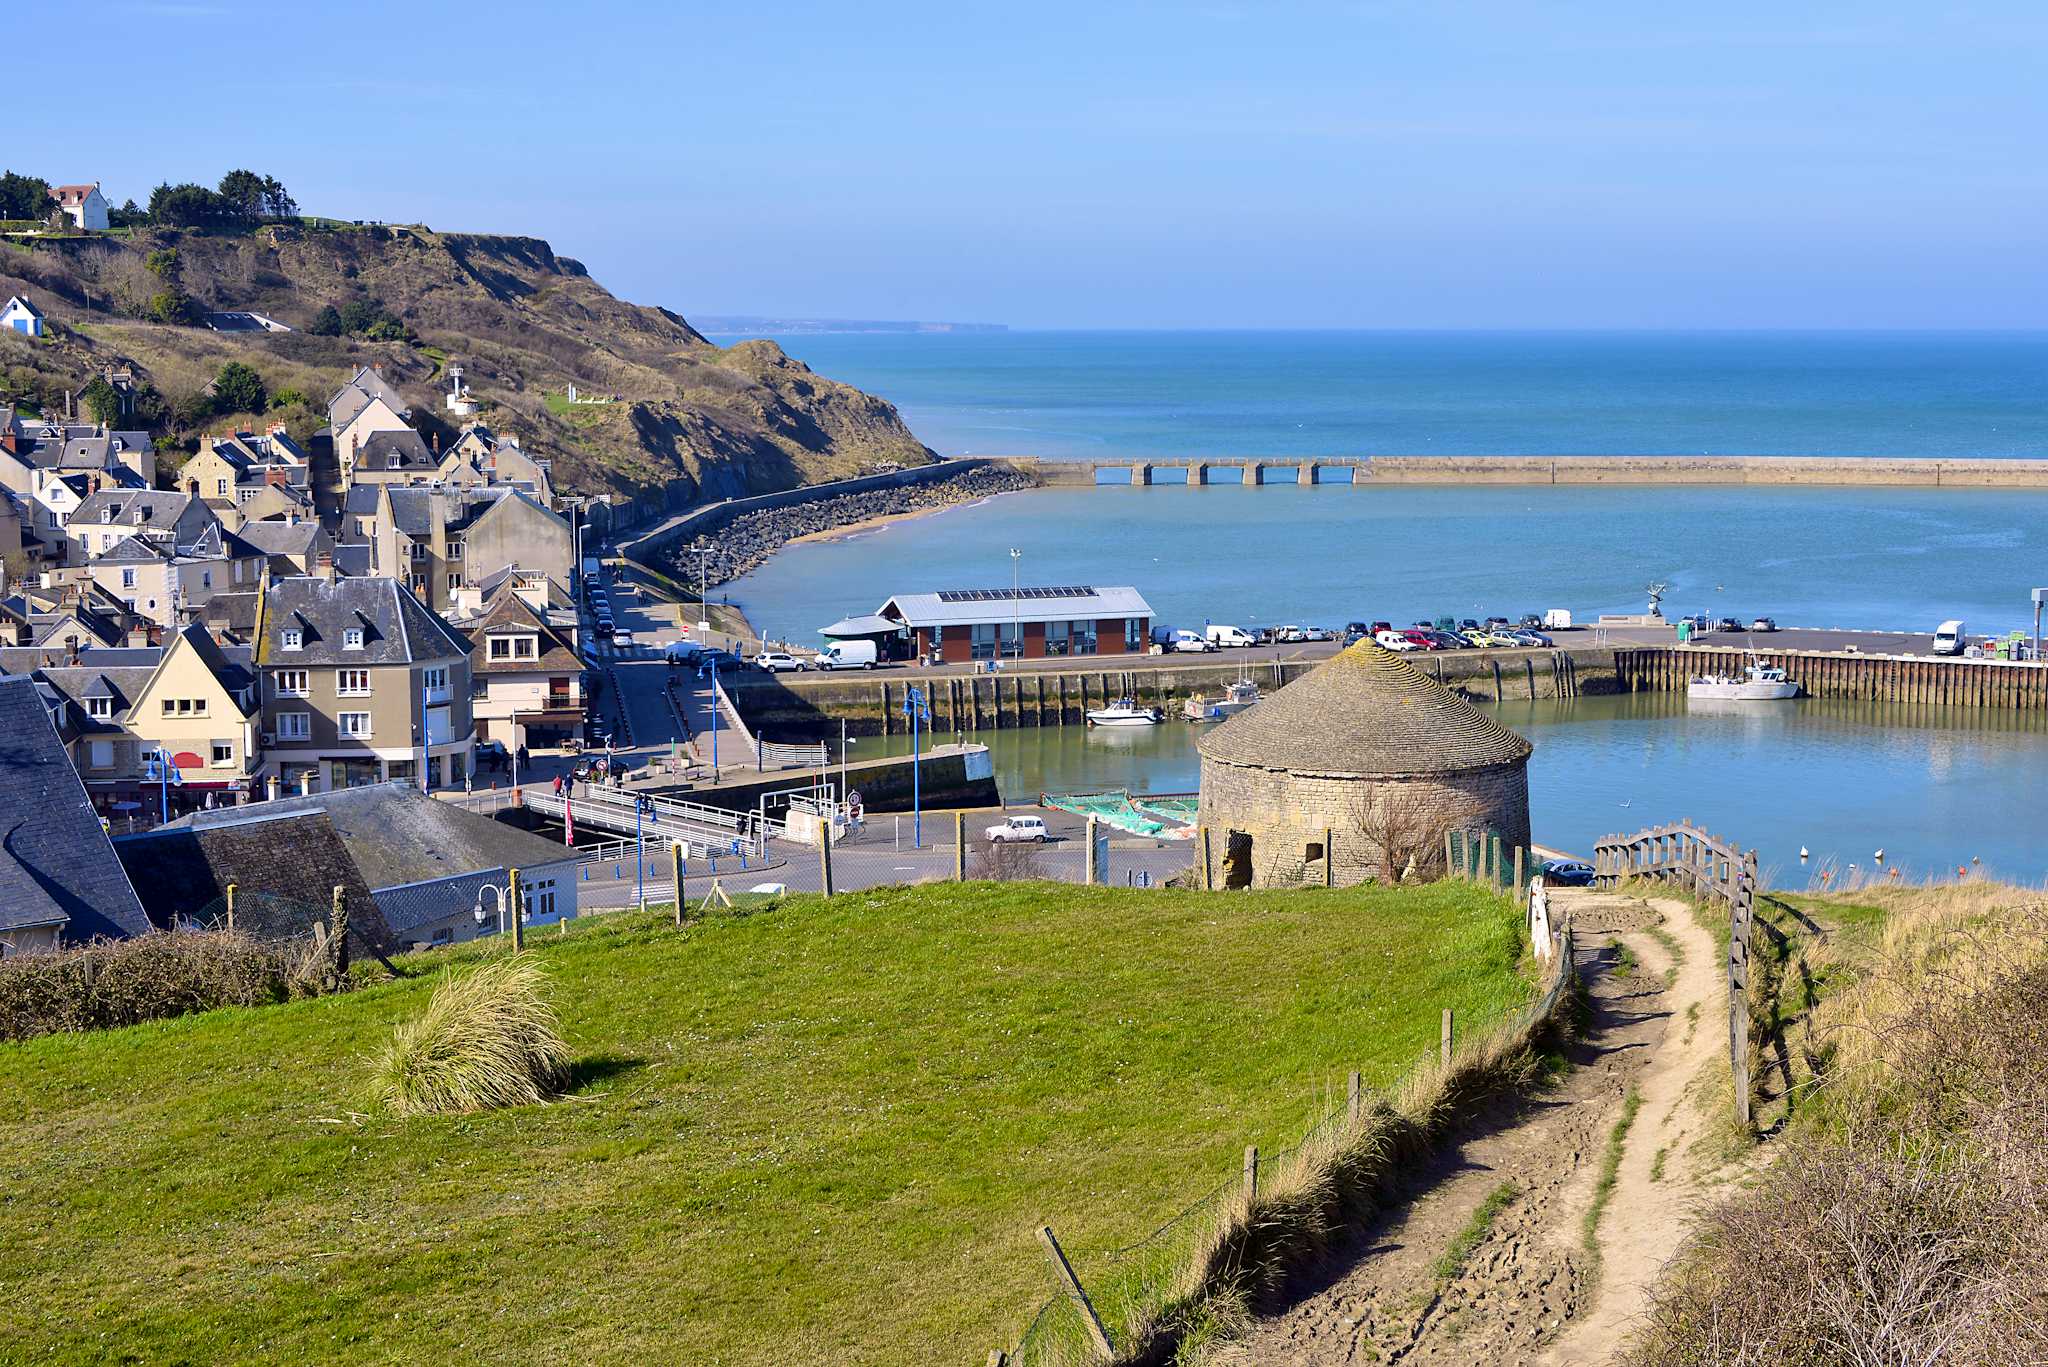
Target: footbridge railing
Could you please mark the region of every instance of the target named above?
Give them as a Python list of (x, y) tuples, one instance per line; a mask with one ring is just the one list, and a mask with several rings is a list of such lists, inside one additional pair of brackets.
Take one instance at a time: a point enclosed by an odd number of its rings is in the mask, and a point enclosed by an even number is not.
[(1750, 939), (1758, 881), (1758, 855), (1685, 822), (1650, 828), (1631, 835), (1610, 835), (1595, 842), (1595, 885), (1607, 888), (1634, 878), (1674, 885), (1697, 899), (1720, 901), (1728, 909), (1730, 930), (1727, 963), (1729, 1053), (1737, 1115), (1745, 1129), (1751, 1124), (1748, 987)]
[(577, 824), (622, 834), (640, 833), (665, 842), (680, 842), (714, 854), (736, 849), (751, 856), (765, 853), (767, 840), (783, 835), (783, 824), (754, 811), (735, 811), (632, 790), (614, 784), (581, 784), (574, 793), (561, 795), (542, 789), (525, 790), (525, 807), (548, 816), (573, 819)]

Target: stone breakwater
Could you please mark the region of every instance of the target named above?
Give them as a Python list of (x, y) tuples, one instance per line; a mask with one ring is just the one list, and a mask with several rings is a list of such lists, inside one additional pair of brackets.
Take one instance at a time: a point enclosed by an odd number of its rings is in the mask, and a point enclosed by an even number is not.
[(710, 585), (722, 585), (757, 568), (780, 549), (794, 540), (886, 518), (907, 516), (977, 501), (999, 494), (1037, 487), (1036, 479), (1008, 466), (977, 466), (941, 480), (829, 496), (741, 513), (691, 544), (678, 543), (666, 548), (673, 571), (684, 583), (696, 584), (700, 573), (696, 547), (709, 549), (706, 568)]

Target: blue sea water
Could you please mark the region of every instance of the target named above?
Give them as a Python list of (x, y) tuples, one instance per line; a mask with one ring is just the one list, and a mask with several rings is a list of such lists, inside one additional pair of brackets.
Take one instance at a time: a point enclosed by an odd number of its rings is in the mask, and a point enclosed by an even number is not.
[(790, 335), (775, 340), (821, 373), (891, 399), (924, 442), (944, 454), (1119, 455), (1617, 454), (1771, 454), (2008, 457), (2048, 455), (2048, 333), (1531, 333), (1238, 331)]

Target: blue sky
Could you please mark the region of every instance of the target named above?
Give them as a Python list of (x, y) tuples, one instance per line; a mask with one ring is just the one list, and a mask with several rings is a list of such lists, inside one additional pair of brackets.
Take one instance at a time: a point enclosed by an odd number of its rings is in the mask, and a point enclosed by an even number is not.
[[(984, 320), (1039, 327), (2035, 327), (2048, 300), (2039, 230), (2048, 217), (2048, 10), (2033, 4), (1749, 3), (1678, 7), (1554, 0), (1393, 0), (1355, 3), (719, 4), (248, 3), (244, 0), (105, 0), (88, 8), (113, 31), (84, 46), (119, 70), (103, 99), (56, 91), (10, 102), (0, 133), (0, 164), (59, 180), (100, 179), (119, 200), (166, 179), (212, 181), (239, 164), (280, 177), (310, 212), (545, 236), (623, 296), (688, 312)], [(16, 53), (81, 51), (76, 0), (11, 0), (6, 27)]]

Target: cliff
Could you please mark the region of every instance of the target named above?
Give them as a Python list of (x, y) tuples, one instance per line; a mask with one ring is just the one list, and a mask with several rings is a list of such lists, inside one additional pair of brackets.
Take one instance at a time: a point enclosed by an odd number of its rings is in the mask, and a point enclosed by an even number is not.
[[(163, 398), (163, 426), (178, 440), (219, 425), (178, 411), (230, 359), (256, 367), (271, 391), (302, 390), (316, 411), (357, 365), (379, 362), (420, 414), (445, 416), (446, 367), (459, 362), (493, 429), (514, 432), (529, 450), (552, 459), (558, 486), (585, 492), (641, 493), (664, 485), (676, 497), (719, 497), (784, 489), (892, 464), (919, 464), (935, 459), (884, 400), (820, 376), (767, 340), (715, 347), (676, 313), (617, 300), (576, 263), (537, 239), (433, 232), (422, 228), (323, 226), (270, 226), (242, 236), (166, 231), (40, 239), (0, 247), (0, 298), (25, 291), (54, 323), (50, 340), (0, 342), (0, 375), (16, 395), (81, 387), (101, 365), (128, 365)], [(147, 321), (151, 300), (173, 286), (202, 311), (251, 310), (297, 330), (289, 333), (224, 332)], [(378, 304), (412, 336), (404, 341), (314, 336), (307, 330), (324, 307)], [(609, 402), (570, 405), (565, 394), (570, 385)]]

